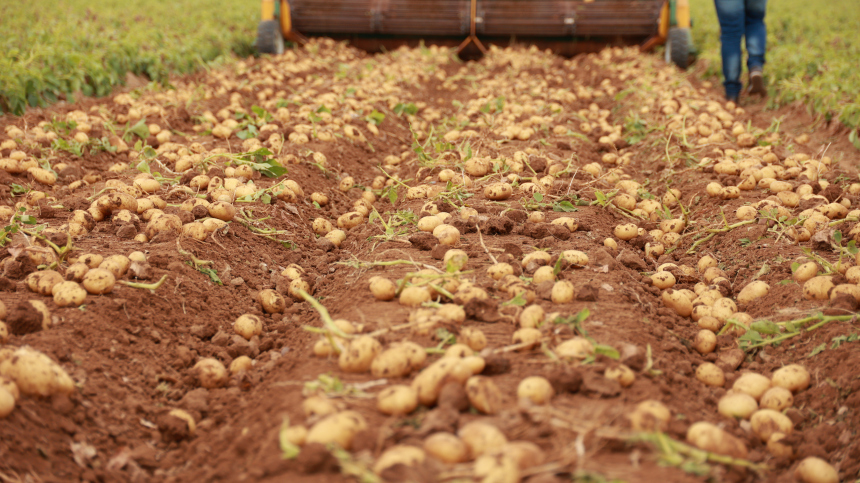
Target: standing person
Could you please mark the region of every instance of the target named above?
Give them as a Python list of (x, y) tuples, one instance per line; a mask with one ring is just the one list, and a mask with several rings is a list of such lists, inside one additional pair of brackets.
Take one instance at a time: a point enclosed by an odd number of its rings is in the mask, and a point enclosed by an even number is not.
[(741, 38), (745, 37), (748, 54), (749, 86), (749, 94), (766, 95), (762, 72), (765, 61), (766, 39), (766, 29), (764, 21), (767, 0), (714, 0), (721, 29), (721, 49), (726, 100), (737, 102), (742, 89), (740, 79), (742, 64)]

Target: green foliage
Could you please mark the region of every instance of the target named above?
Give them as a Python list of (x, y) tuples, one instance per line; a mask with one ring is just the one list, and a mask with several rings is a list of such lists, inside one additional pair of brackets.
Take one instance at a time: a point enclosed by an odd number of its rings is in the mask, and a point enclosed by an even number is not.
[[(856, 128), (860, 127), (860, 73), (856, 59), (860, 58), (860, 15), (856, 15), (857, 5), (855, 0), (834, 0), (827, 3), (827, 8), (816, 11), (814, 15), (807, 14), (811, 4), (803, 0), (784, 0), (779, 2), (769, 2), (765, 20), (767, 24), (767, 64), (764, 71), (772, 106), (777, 107), (797, 101), (805, 102), (812, 113), (823, 116), (826, 120), (837, 119), (853, 129), (851, 141), (860, 149), (860, 142)], [(691, 9), (696, 19), (693, 35), (695, 42), (709, 66), (706, 75), (719, 76), (721, 63), (719, 35), (720, 31), (713, 0), (691, 0)]]
[(233, 54), (243, 57), (252, 54), (256, 27), (259, 17), (259, 4), (252, 2), (231, 2), (228, 6), (216, 0), (177, 0), (173, 1), (133, 0), (114, 2), (107, 0), (74, 0), (59, 3), (39, 0), (32, 2), (0, 2), (0, 16), (3, 20), (3, 34), (0, 38), (0, 114), (9, 112), (21, 115), (27, 107), (43, 107), (65, 97), (71, 101), (78, 93), (88, 96), (105, 96), (116, 86), (125, 84), (129, 72), (166, 86), (170, 73), (187, 73), (222, 61)]

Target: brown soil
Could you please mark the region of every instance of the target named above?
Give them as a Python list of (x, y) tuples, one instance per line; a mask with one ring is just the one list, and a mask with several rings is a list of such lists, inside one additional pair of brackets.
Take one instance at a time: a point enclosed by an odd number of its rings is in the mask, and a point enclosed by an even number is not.
[[(307, 303), (291, 299), (283, 269), (294, 263), (303, 268), (312, 292), (332, 316), (363, 325), (365, 332), (403, 324), (416, 309), (372, 298), (367, 285), (373, 275), (399, 280), (425, 266), (442, 267), (442, 248), (408, 222), (388, 233), (378, 220), (352, 228), (340, 248), (320, 241), (310, 228), (317, 216), (332, 221), (352, 208), (361, 188), (340, 192), (338, 182), (348, 175), (369, 190), (385, 157), (409, 152), (395, 173), (410, 185), (444, 186), (437, 177), (446, 159), (452, 167), (466, 150), (463, 140), (425, 148), (438, 164), (416, 159), (407, 117), (395, 115), (393, 99), (422, 105), (414, 120), (447, 132), (464, 119), (477, 133), (468, 148), (480, 157), (513, 159), (515, 152), (530, 149), (530, 167), (541, 172), (560, 160), (570, 163), (537, 207), (534, 198), (515, 189), (513, 198), (499, 203), (484, 198), (481, 177), (467, 199), (445, 199), (477, 210), (478, 217), (455, 223), (462, 235), (459, 247), (469, 255), (467, 279), (488, 292), (490, 303), (466, 305), (467, 321), (443, 326), (452, 334), (471, 326), (483, 331), (492, 350), (510, 345), (520, 309), (486, 272), (492, 257), (519, 266), (522, 256), (538, 249), (584, 251), (591, 261), (585, 268), (566, 267), (558, 276), (578, 288), (571, 303), (553, 304), (546, 286), (530, 286), (544, 310), (567, 317), (589, 309), (580, 330), (600, 344), (618, 349), (637, 377), (626, 389), (602, 375), (619, 363), (603, 354), (581, 363), (555, 362), (542, 350), (503, 352), (487, 358), (486, 370), (503, 395), (503, 409), (491, 416), (421, 407), (406, 417), (386, 417), (376, 410), (375, 399), (336, 394), (336, 404), (360, 412), (370, 428), (358, 436), (351, 451), (355, 462), (372, 461), (393, 444), (419, 444), (429, 431), (453, 431), (475, 418), (487, 418), (511, 439), (535, 442), (555, 466), (539, 467), (527, 481), (667, 481), (792, 481), (793, 466), (806, 455), (826, 458), (847, 481), (860, 473), (860, 382), (856, 375), (860, 354), (853, 338), (834, 348), (836, 338), (857, 333), (856, 320), (833, 322), (778, 344), (749, 351), (723, 387), (707, 387), (695, 378), (696, 367), (738, 347), (737, 335), (719, 335), (717, 352), (702, 355), (690, 346), (700, 327), (665, 306), (649, 277), (663, 262), (692, 266), (706, 253), (720, 261), (733, 298), (753, 278), (769, 283), (769, 295), (740, 308), (756, 319), (791, 320), (827, 307), (827, 302), (805, 300), (791, 276), (791, 263), (805, 258), (806, 247), (835, 264), (837, 253), (769, 231), (767, 219), (719, 234), (688, 252), (702, 236), (684, 236), (672, 252), (654, 259), (645, 256), (645, 235), (619, 244), (615, 254), (602, 246), (617, 224), (631, 222), (626, 212), (590, 203), (615, 185), (584, 171), (610, 151), (633, 156), (621, 171), (660, 198), (668, 187), (679, 189), (691, 223), (684, 233), (722, 226), (721, 210), (732, 224), (736, 208), (771, 194), (757, 188), (729, 201), (705, 195), (705, 186), (715, 180), (728, 187), (741, 181), (694, 164), (718, 150), (739, 149), (734, 140), (709, 145), (667, 136), (659, 102), (670, 99), (703, 101), (692, 119), (721, 97), (718, 89), (689, 80), (655, 59), (616, 49), (567, 61), (535, 51), (499, 52), (477, 63), (449, 63), (447, 53), (402, 50), (375, 57), (322, 41), (281, 60), (250, 60), (216, 73), (174, 80), (179, 92), (207, 92), (209, 97), (177, 101), (159, 92), (140, 91), (138, 102), (163, 108), (146, 119), (175, 130), (174, 142), (245, 152), (235, 135), (226, 141), (193, 132), (203, 113), (230, 107), (232, 95), (245, 110), (268, 99), (287, 98), (292, 119), (273, 122), (275, 133), (287, 136), (308, 121), (301, 104), (320, 105), (320, 94), (331, 93), (332, 116), (350, 122), (368, 141), (350, 141), (339, 127), (334, 142), (286, 143), (279, 157), (295, 156), (287, 175), (305, 191), (298, 201), (236, 202), (251, 222), (234, 222), (203, 240), (158, 236), (146, 243), (131, 239), (146, 225), (127, 227), (109, 219), (74, 241), (73, 258), (85, 253), (122, 254), (143, 250), (150, 265), (144, 283), (168, 278), (156, 291), (117, 285), (109, 295), (88, 295), (82, 307), (57, 307), (51, 298), (30, 292), (23, 278), (37, 266), (20, 262), (8, 248), (34, 241), (17, 235), (0, 252), (0, 299), (10, 312), (25, 300), (43, 300), (53, 315), (49, 329), (11, 336), (6, 347), (31, 346), (56, 360), (76, 382), (75, 393), (46, 398), (20, 397), (14, 411), (0, 422), (0, 478), (4, 481), (337, 481), (353, 479), (323, 447), (308, 444), (296, 460), (283, 459), (278, 439), (285, 417), (294, 424), (310, 424), (301, 408), (309, 383), (328, 373), (349, 384), (375, 381), (371, 375), (341, 372), (336, 358), (315, 358), (312, 348), (320, 336), (303, 327), (323, 327), (319, 314)], [(5, 159), (15, 150), (73, 168), (52, 187), (37, 183), (31, 175), (0, 172), (0, 203), (13, 206), (25, 198), (8, 190), (13, 184), (45, 191), (53, 208), (27, 207), (39, 222), (58, 229), (112, 178), (131, 184), (137, 170), (107, 170), (132, 161), (127, 153), (70, 154), (44, 143), (25, 144), (0, 150)], [(722, 418), (715, 407), (742, 370), (769, 375), (787, 363), (802, 363), (813, 377), (811, 387), (794, 395), (790, 459), (773, 457), (746, 423)], [(628, 412), (647, 398), (661, 401), (673, 412), (667, 435), (682, 442), (690, 423), (703, 420), (718, 424), (748, 445), (750, 461), (769, 467), (759, 472), (717, 463), (699, 474), (661, 463), (655, 446), (629, 441)], [(859, 157), (841, 134), (822, 127), (809, 133), (810, 117), (793, 106), (772, 113), (746, 100), (735, 120), (763, 131), (775, 117), (786, 116), (772, 149), (782, 160), (796, 153), (831, 157), (835, 168), (821, 175), (856, 207), (858, 199), (847, 191)], [(505, 95), (510, 121), (523, 122), (535, 115), (553, 117), (536, 123), (530, 140), (504, 140), (499, 128), (476, 127), (481, 105), (499, 97), (496, 84), (479, 93), (484, 81), (507, 78), (521, 96)], [(0, 128), (33, 126), (78, 111), (115, 120), (129, 109), (108, 99), (88, 99), (77, 104), (32, 111), (22, 118), (0, 117)], [(553, 414), (518, 403), (515, 392), (521, 378), (540, 374), (566, 387), (552, 399)], [(240, 355), (254, 359), (253, 369), (232, 376), (224, 387), (207, 389), (199, 385), (194, 364), (213, 356), (227, 366)], [(608, 123), (625, 127), (622, 137), (643, 132), (634, 145), (601, 143), (596, 120), (594, 133), (580, 134), (581, 113), (592, 106), (609, 111)], [(434, 481), (469, 468), (429, 462), (417, 470), (385, 473), (389, 481)], [(420, 215), (427, 199), (408, 200), (402, 187), (393, 207), (386, 194), (373, 205), (388, 223), (396, 212)], [(247, 341), (233, 333), (233, 320), (248, 312), (263, 319), (263, 333)], [(355, 99), (386, 114), (375, 136), (345, 99)], [(283, 293), (287, 305), (282, 313), (265, 314), (256, 297), (265, 288)], [(428, 335), (391, 333), (379, 337), (384, 346), (405, 337), (428, 348), (439, 344), (434, 331)], [(573, 327), (561, 324), (544, 333), (547, 348), (575, 335)], [(558, 102), (563, 111), (510, 112), (510, 105)], [(159, 191), (173, 213), (188, 195), (166, 186)], [(580, 227), (571, 233), (547, 223), (561, 216), (574, 216)], [(191, 266), (192, 255), (216, 271), (222, 286)], [(194, 433), (168, 411), (184, 408), (197, 421)], [(554, 200), (579, 202), (574, 213), (553, 212)], [(676, 288), (693, 289), (699, 278), (678, 273)], [(527, 211), (546, 211), (547, 224), (526, 223)], [(309, 199), (314, 191), (328, 195), (330, 205), (318, 209)], [(260, 70), (281, 76), (270, 88), (258, 80)], [(326, 155), (326, 172), (311, 164), (313, 151)], [(88, 174), (102, 177), (72, 190), (68, 185)], [(652, 132), (637, 131), (630, 121), (638, 116)], [(550, 96), (563, 90), (578, 94), (573, 101)], [(635, 221), (642, 229), (655, 230), (660, 221)], [(565, 125), (576, 135), (555, 134), (553, 125)], [(418, 78), (421, 64), (435, 66), (435, 72)], [(805, 131), (812, 137), (804, 146), (792, 141)], [(254, 181), (262, 189), (276, 182), (262, 176)], [(389, 96), (375, 77), (388, 75)], [(374, 266), (369, 263), (400, 260), (414, 263)], [(94, 125), (91, 140), (109, 133)], [(258, 230), (269, 228), (278, 232), (266, 238)], [(385, 384), (364, 390), (374, 396)], [(387, 382), (409, 385), (410, 377)]]

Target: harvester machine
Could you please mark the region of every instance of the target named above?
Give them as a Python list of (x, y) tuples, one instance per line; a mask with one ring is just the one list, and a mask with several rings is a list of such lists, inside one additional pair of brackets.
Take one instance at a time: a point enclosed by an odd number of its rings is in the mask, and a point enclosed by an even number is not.
[(429, 45), (457, 46), (457, 54), (464, 58), (474, 58), (486, 53), (488, 45), (508, 46), (515, 43), (548, 48), (558, 54), (566, 56), (598, 51), (606, 46), (622, 46), (639, 45), (644, 51), (665, 43), (666, 60), (686, 69), (694, 51), (690, 33), (691, 19), (688, 0), (262, 0), (262, 17), (258, 29), (257, 48), (262, 53), (281, 54), (287, 41), (301, 44), (313, 36), (324, 36), (339, 40), (347, 40), (355, 47), (372, 52), (390, 50), (402, 45), (416, 46), (422, 43)]

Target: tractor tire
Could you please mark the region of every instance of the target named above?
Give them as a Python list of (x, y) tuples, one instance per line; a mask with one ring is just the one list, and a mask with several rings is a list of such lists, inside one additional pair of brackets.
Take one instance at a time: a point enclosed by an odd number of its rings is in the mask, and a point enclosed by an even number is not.
[(280, 23), (276, 20), (264, 20), (259, 23), (256, 44), (256, 48), (260, 54), (266, 54), (281, 55), (284, 51), (284, 39), (280, 29)]
[(689, 65), (692, 45), (691, 34), (690, 29), (684, 28), (672, 27), (669, 30), (665, 48), (665, 59), (667, 63), (671, 62), (681, 69), (686, 70)]

